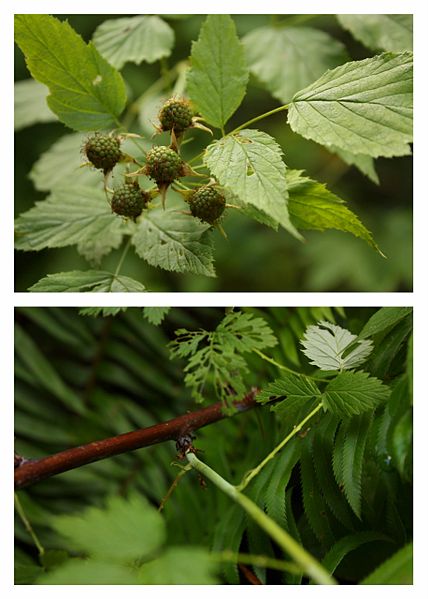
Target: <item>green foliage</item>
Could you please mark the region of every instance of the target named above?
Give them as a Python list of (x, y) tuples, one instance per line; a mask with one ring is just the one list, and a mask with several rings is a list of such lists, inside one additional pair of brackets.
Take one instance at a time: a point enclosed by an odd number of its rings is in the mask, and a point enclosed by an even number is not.
[(61, 22), (49, 15), (22, 15), (15, 15), (15, 39), (26, 56), (28, 68), (35, 79), (49, 88), (48, 105), (61, 121), (71, 128), (77, 130), (94, 130), (107, 128), (116, 125), (126, 102), (125, 85), (120, 75), (105, 61), (92, 44), (86, 45), (80, 36), (65, 22)]
[(85, 291), (104, 292), (138, 292), (145, 291), (145, 287), (140, 283), (126, 276), (118, 276), (113, 273), (95, 270), (89, 270), (87, 271), (72, 271), (48, 275), (30, 288), (30, 291), (37, 292), (81, 292)]
[[(363, 413), (346, 416), (341, 407), (338, 416), (321, 410), (272, 458), (244, 490), (251, 499), (330, 570), (341, 584), (359, 584), (405, 545), (405, 556), (391, 562), (375, 584), (408, 583), (411, 567), (407, 545), (412, 537), (411, 405), (407, 362), (400, 357), (406, 354), (407, 340), (391, 363), (382, 382), (362, 371), (324, 374), (302, 362), (290, 361), (307, 327), (326, 317), (353, 331), (363, 331), (368, 322), (382, 321), (383, 309), (275, 308), (223, 313), (218, 309), (171, 309), (167, 319), (155, 328), (146, 318), (152, 310), (108, 308), (84, 309), (85, 317), (76, 309), (17, 308), (15, 374), (15, 433), (17, 454), (36, 459), (70, 447), (159, 423), (196, 409), (183, 384), (182, 364), (168, 360), (168, 345), (174, 327), (195, 331), (174, 346), (190, 361), (210, 338), (217, 337), (218, 351), (245, 359), (247, 371), (239, 373), (246, 391), (254, 384), (264, 389), (257, 395), (261, 406), (196, 431), (195, 446), (220, 474), (236, 482), (263, 460), (323, 398), (329, 387), (346, 375), (360, 376), (381, 388), (385, 398)], [(308, 584), (301, 574), (271, 568), (268, 562), (246, 560), (251, 553), (267, 558), (290, 560), (267, 535), (245, 517), (242, 510), (208, 482), (204, 490), (191, 472), (175, 482), (174, 447), (167, 442), (90, 464), (18, 491), (23, 510), (45, 551), (44, 559), (35, 557), (34, 542), (18, 517), (16, 521), (16, 584), (240, 584), (248, 582), (238, 566), (242, 553), (246, 564), (266, 584)], [(381, 331), (373, 336), (374, 353), (387, 337)], [(256, 352), (268, 347), (275, 359)], [(215, 400), (212, 384), (204, 399)], [(295, 372), (283, 371), (285, 364), (293, 365)], [(349, 404), (360, 411), (359, 398)], [(412, 315), (408, 314), (394, 325), (399, 326)], [(388, 398), (382, 389), (392, 390)]]
[(394, 307), (385, 307), (378, 310), (368, 321), (361, 332), (359, 336), (361, 340), (379, 333), (392, 326), (395, 325), (408, 315), (412, 313), (412, 309), (407, 307), (396, 308)]
[(388, 14), (384, 15), (376, 14), (365, 15), (359, 14), (348, 14), (346, 15), (338, 15), (338, 20), (343, 27), (351, 32), (354, 37), (365, 45), (373, 50), (382, 50), (394, 52), (398, 52), (406, 50), (412, 50), (413, 46), (413, 15), (409, 14)]
[(383, 384), (380, 380), (369, 376), (369, 373), (361, 372), (343, 372), (338, 374), (336, 378), (329, 382), (323, 394), (322, 400), (326, 409), (337, 415), (346, 416), (350, 416), (363, 413), (372, 409), (387, 399), (390, 393), (388, 387)]
[(163, 307), (149, 307), (145, 306), (143, 310), (144, 317), (152, 324), (156, 326), (160, 325), (165, 318), (168, 314), (171, 308)]
[(126, 62), (132, 62), (138, 64), (144, 61), (149, 63), (153, 63), (160, 59), (170, 55), (174, 42), (174, 32), (166, 22), (157, 16), (138, 16), (136, 17), (107, 20), (98, 27), (94, 34), (93, 39), (94, 44), (102, 56), (107, 59), (110, 64), (119, 69), (123, 67)]
[[(360, 238), (382, 255), (372, 233), (340, 197), (299, 170), (287, 171), (283, 155), (291, 165), (300, 161), (292, 153), (304, 140), (296, 142), (280, 113), (287, 111), (292, 131), (318, 142), (379, 184), (373, 157), (407, 155), (412, 137), (411, 52), (378, 54), (361, 61), (351, 61), (343, 44), (317, 27), (299, 26), (299, 18), (290, 16), (267, 25), (261, 17), (248, 16), (242, 43), (238, 36), (240, 16), (220, 15), (192, 16), (183, 26), (151, 14), (107, 19), (99, 24), (87, 45), (67, 21), (48, 15), (16, 15), (16, 39), (34, 79), (17, 82), (16, 128), (57, 119), (71, 129), (94, 132), (90, 139), (115, 140), (114, 156), (95, 158), (78, 132), (40, 145), (43, 151), (29, 173), (36, 189), (51, 194), (28, 210), (26, 200), (16, 222), (16, 249), (35, 252), (74, 245), (92, 268), (108, 272), (127, 268), (132, 277), (152, 277), (152, 267), (166, 271), (161, 289), (172, 284), (169, 272), (190, 273), (179, 285), (209, 289), (216, 284), (209, 280), (195, 284), (198, 276), (215, 277), (213, 242), (224, 263), (229, 248), (215, 231), (208, 241), (206, 231), (216, 226), (223, 235), (230, 234), (229, 243), (251, 239), (251, 253), (240, 243), (239, 273), (246, 272), (245, 258), (253, 265), (252, 255), (275, 252), (280, 241), (275, 235), (266, 237), (249, 223), (240, 224), (240, 214), (277, 231), (281, 226), (297, 240), (302, 240), (301, 231), (337, 229)], [(221, 227), (214, 216), (204, 217), (207, 227), (191, 216), (186, 200), (197, 187), (221, 185), (226, 202)], [(136, 181), (150, 200), (145, 211), (124, 209), (115, 202), (114, 190)], [(359, 22), (376, 37), (381, 21), (401, 28), (407, 16), (360, 15)], [(260, 85), (281, 102), (291, 102), (254, 115), (252, 106), (259, 106)], [(293, 251), (303, 256), (306, 250), (288, 241), (286, 271), (281, 285), (287, 285)], [(309, 153), (305, 160), (334, 181), (342, 176), (327, 164), (324, 170)], [(170, 115), (165, 121), (163, 107), (181, 106), (179, 124), (172, 128)], [(278, 126), (265, 131), (248, 127), (276, 114)], [(195, 36), (194, 24), (201, 29), (188, 58), (189, 44), (181, 38), (191, 30)], [(78, 256), (73, 266), (61, 266), (60, 271), (83, 269)], [(344, 243), (340, 260), (354, 264)], [(254, 284), (262, 288), (263, 270), (259, 265)], [(86, 156), (102, 173), (81, 162)], [(242, 123), (225, 129), (232, 116)], [(237, 281), (235, 261), (228, 261), (234, 270), (230, 280)], [(211, 132), (203, 122), (215, 128), (212, 142), (206, 135)], [(138, 268), (139, 257), (147, 262), (144, 270)], [(152, 142), (153, 130), (164, 138)], [(123, 66), (130, 100), (120, 71)], [(128, 252), (130, 239), (137, 255)], [(135, 287), (152, 287), (138, 280)], [(123, 253), (117, 259), (114, 250), (121, 248)], [(157, 272), (153, 277), (155, 286), (159, 285)], [(123, 222), (122, 215), (137, 222)], [(242, 118), (249, 109), (252, 119)], [(380, 17), (377, 26), (370, 17)]]
[(385, 585), (389, 584), (394, 585), (409, 585), (413, 584), (413, 544), (410, 543), (395, 553), (391, 558), (386, 561), (378, 568), (360, 583), (366, 585)]
[(272, 26), (255, 29), (245, 36), (243, 40), (251, 72), (262, 82), (275, 98), (285, 104), (291, 101), (294, 94), (314, 81), (326, 71), (347, 61), (347, 53), (343, 44), (339, 42), (321, 30), (308, 27), (291, 27), (286, 25), (280, 26)]
[(209, 15), (202, 26), (199, 38), (192, 46), (191, 59), (191, 68), (187, 77), (187, 87), (189, 96), (196, 106), (203, 117), (209, 124), (222, 129), (226, 123), (239, 106), (245, 94), (248, 77), (248, 72), (244, 56), (244, 50), (236, 32), (236, 28), (232, 18), (228, 15)]
[[(334, 146), (354, 154), (366, 154), (373, 157), (384, 156), (389, 157), (410, 154), (409, 144), (412, 140), (412, 53), (406, 52), (397, 54), (387, 53), (360, 61), (350, 62), (329, 71), (309, 86), (295, 94), (289, 108), (288, 121), (293, 131), (328, 147)], [(375, 121), (372, 114), (376, 114)]]
[(253, 351), (275, 346), (277, 342), (271, 330), (264, 320), (242, 312), (231, 312), (223, 319), (214, 331), (210, 332), (203, 330), (194, 332), (183, 329), (176, 330), (176, 339), (170, 343), (170, 352), (171, 358), (187, 358), (188, 362), (184, 369), (186, 385), (191, 388), (193, 397), (198, 401), (204, 401), (212, 388), (216, 397), (224, 402), (225, 406), (229, 406), (232, 400), (238, 400), (242, 398), (247, 390), (243, 377), (249, 370), (245, 359), (242, 354), (247, 354)]

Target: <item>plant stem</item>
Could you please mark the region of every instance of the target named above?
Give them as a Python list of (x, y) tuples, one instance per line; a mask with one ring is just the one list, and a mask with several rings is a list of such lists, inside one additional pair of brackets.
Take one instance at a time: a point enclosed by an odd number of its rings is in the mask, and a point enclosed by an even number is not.
[(214, 483), (220, 489), (243, 508), (247, 513), (284, 551), (288, 553), (309, 577), (319, 584), (336, 584), (336, 582), (318, 561), (311, 555), (274, 521), (250, 499), (239, 491), (236, 487), (232, 485), (207, 465), (199, 460), (193, 453), (187, 453), (186, 456), (192, 467)]
[(236, 128), (227, 135), (232, 135), (252, 124), (259, 121), (272, 115), (288, 109), (288, 104), (284, 105), (283, 105), (256, 117), (248, 121)]
[(15, 491), (14, 496), (14, 500), (15, 508), (25, 528), (30, 535), (38, 551), (39, 556), (43, 556), (45, 552), (44, 548), (40, 542), (27, 517), (20, 501), (17, 493)]
[(257, 353), (261, 358), (270, 363), (274, 365), (278, 368), (285, 371), (289, 372), (294, 375), (305, 376), (305, 377), (319, 382), (323, 382), (324, 383), (329, 381), (323, 378), (311, 375), (305, 374), (300, 373), (278, 362), (272, 358), (268, 356), (256, 348), (253, 348), (253, 352)]
[(260, 464), (248, 473), (237, 487), (237, 489), (241, 491), (246, 488), (252, 479), (259, 474), (259, 473), (268, 462), (273, 459), (278, 452), (302, 429), (305, 425), (322, 407), (322, 402), (320, 402), (301, 422), (294, 426), (292, 430), (260, 463)]
[(239, 563), (251, 565), (258, 567), (267, 568), (275, 570), (290, 572), (294, 574), (302, 574), (302, 569), (294, 564), (293, 562), (289, 562), (262, 555), (257, 555), (236, 553), (230, 550), (226, 550), (218, 553), (212, 553), (211, 556), (214, 561)]
[(114, 278), (116, 278), (119, 274), (126, 256), (131, 245), (131, 237), (130, 237), (127, 242), (125, 246), (114, 273)]

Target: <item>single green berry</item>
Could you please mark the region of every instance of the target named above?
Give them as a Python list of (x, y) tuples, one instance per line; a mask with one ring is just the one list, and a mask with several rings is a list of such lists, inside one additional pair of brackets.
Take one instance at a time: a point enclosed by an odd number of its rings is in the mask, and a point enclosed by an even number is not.
[(226, 204), (224, 196), (214, 187), (207, 185), (199, 188), (187, 199), (192, 215), (198, 218), (202, 221), (212, 225), (216, 224), (218, 220), (224, 212)]
[(188, 101), (183, 99), (171, 98), (165, 102), (159, 114), (159, 119), (162, 131), (169, 131), (173, 129), (175, 133), (180, 134), (192, 125), (193, 112)]
[(149, 194), (139, 187), (138, 183), (134, 182), (132, 183), (126, 183), (116, 189), (112, 197), (111, 204), (112, 211), (119, 215), (134, 219), (140, 215), (149, 199)]
[(115, 136), (111, 136), (97, 133), (86, 140), (84, 151), (89, 162), (98, 169), (102, 169), (106, 173), (112, 169), (122, 157), (122, 154), (120, 148), (120, 139)]
[(146, 175), (155, 181), (159, 187), (171, 184), (176, 179), (184, 175), (184, 163), (180, 156), (173, 150), (166, 146), (154, 146), (147, 154), (145, 171)]

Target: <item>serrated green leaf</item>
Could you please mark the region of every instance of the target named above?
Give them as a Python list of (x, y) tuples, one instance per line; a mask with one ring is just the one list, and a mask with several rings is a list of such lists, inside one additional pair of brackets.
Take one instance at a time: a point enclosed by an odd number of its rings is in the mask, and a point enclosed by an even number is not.
[(127, 307), (90, 307), (88, 308), (82, 308), (78, 311), (80, 316), (89, 316), (96, 317), (100, 316), (104, 317), (115, 316), (121, 312), (127, 311)]
[(167, 307), (149, 307), (145, 306), (143, 310), (144, 316), (150, 323), (156, 326), (160, 325), (169, 312), (171, 308)]
[(187, 91), (190, 98), (206, 122), (215, 127), (222, 129), (228, 120), (240, 105), (245, 94), (248, 77), (248, 72), (243, 47), (237, 36), (234, 21), (229, 15), (216, 14), (208, 15), (201, 29), (198, 41), (193, 43), (191, 55), (191, 68), (187, 76)]
[(50, 191), (57, 187), (64, 188), (69, 184), (75, 186), (102, 187), (102, 176), (99, 171), (88, 167), (82, 167), (84, 160), (81, 151), (86, 135), (79, 133), (73, 133), (61, 137), (45, 152), (40, 156), (31, 169), (29, 176), (37, 190), (42, 191)]
[(14, 555), (14, 585), (22, 585), (33, 584), (39, 575), (43, 573), (42, 567), (34, 560), (27, 555), (24, 551), (16, 547), (15, 546)]
[(390, 394), (389, 388), (376, 378), (370, 377), (368, 373), (362, 371), (354, 372), (349, 372), (345, 371), (340, 373), (336, 378), (329, 382), (322, 396), (322, 400), (326, 409), (332, 413), (340, 417), (344, 417), (361, 414), (367, 411), (372, 410), (379, 404), (387, 400)]
[(72, 188), (56, 188), (47, 199), (37, 202), (35, 206), (28, 211), (20, 215), (15, 222), (16, 241), (15, 245), (16, 249), (27, 251), (37, 251), (47, 248), (63, 247), (76, 244), (80, 253), (88, 259), (96, 262), (113, 249), (118, 248), (122, 242), (123, 234), (129, 230), (129, 225), (112, 212), (103, 190), (82, 186), (77, 186)]
[(382, 564), (366, 578), (359, 583), (363, 585), (413, 585), (413, 544), (410, 543), (402, 548)]
[(336, 229), (350, 233), (362, 239), (382, 255), (381, 251), (375, 242), (372, 235), (350, 209), (346, 207), (345, 202), (327, 189), (325, 185), (303, 176), (300, 171), (287, 171), (287, 178), (289, 198), (288, 207), (292, 222), (299, 229), (312, 229), (317, 230)]
[(370, 358), (369, 367), (371, 373), (379, 378), (384, 378), (391, 370), (391, 365), (411, 333), (413, 324), (411, 315), (407, 315), (390, 330), (377, 345), (373, 353)]
[(385, 330), (387, 328), (396, 324), (409, 314), (413, 313), (411, 307), (383, 307), (378, 310), (372, 315), (364, 326), (359, 336), (360, 339), (365, 339)]
[(83, 401), (72, 389), (68, 387), (57, 373), (49, 361), (43, 354), (31, 338), (24, 330), (23, 328), (16, 324), (14, 334), (16, 355), (21, 359), (28, 372), (31, 373), (37, 382), (37, 386), (45, 389), (61, 402), (65, 406), (74, 413), (83, 415), (86, 411)]
[(337, 16), (339, 22), (345, 29), (349, 30), (356, 39), (372, 50), (382, 50), (396, 52), (408, 50), (412, 50), (413, 44), (413, 15), (409, 14), (342, 14)]
[(55, 114), (49, 108), (46, 101), (48, 93), (48, 89), (43, 85), (31, 79), (15, 82), (14, 91), (14, 126), (15, 130), (19, 130), (37, 123), (43, 123), (57, 121)]
[(293, 131), (305, 137), (330, 148), (334, 146), (354, 154), (362, 154), (374, 157), (382, 156), (389, 157), (411, 154), (409, 144), (412, 140), (413, 126), (412, 90), (413, 86), (413, 60), (410, 51), (399, 54), (386, 53), (360, 61), (349, 62), (326, 73), (311, 85), (297, 93), (289, 106), (288, 121)]
[(299, 402), (302, 406), (305, 401), (321, 396), (320, 392), (317, 386), (307, 376), (295, 374), (287, 373), (274, 381), (263, 388), (256, 397), (257, 402), (264, 404), (275, 398), (285, 397), (284, 402)]
[(217, 584), (219, 581), (215, 573), (218, 567), (206, 549), (194, 547), (171, 547), (166, 550), (162, 556), (141, 566), (138, 572), (139, 583), (147, 585), (210, 585)]
[(169, 271), (188, 272), (214, 277), (215, 273), (213, 263), (212, 244), (206, 233), (211, 227), (187, 215), (181, 213), (175, 209), (166, 209), (156, 208), (147, 212), (138, 224), (135, 232), (132, 237), (132, 242), (135, 247), (137, 254), (153, 266), (159, 267)]
[(371, 156), (360, 154), (353, 154), (347, 151), (333, 145), (328, 148), (337, 155), (347, 164), (351, 166), (355, 166), (359, 171), (367, 177), (378, 186), (380, 182), (378, 174), (376, 172), (374, 160)]
[(325, 371), (352, 369), (364, 363), (373, 349), (373, 342), (370, 340), (357, 340), (357, 336), (352, 334), (346, 329), (325, 321), (321, 321), (316, 325), (310, 325), (306, 330), (301, 343), (304, 349), (302, 351), (308, 358), (312, 364)]
[(244, 37), (243, 42), (251, 72), (259, 78), (266, 86), (273, 96), (285, 104), (291, 100), (294, 94), (320, 77), (327, 69), (335, 67), (348, 61), (348, 55), (343, 44), (321, 30), (307, 27), (278, 27), (266, 26), (252, 31)]
[(302, 238), (290, 221), (287, 203), (288, 197), (286, 175), (286, 167), (283, 161), (281, 148), (271, 136), (258, 130), (245, 129), (234, 135), (227, 136), (213, 143), (207, 147), (204, 156), (204, 161), (210, 171), (224, 187), (229, 187), (232, 191), (243, 203), (252, 205), (274, 219), (297, 238)]
[(48, 105), (63, 123), (75, 130), (88, 130), (107, 129), (118, 125), (118, 118), (125, 106), (126, 96), (124, 81), (121, 76), (98, 52), (92, 44), (87, 45), (68, 23), (46, 14), (16, 14), (15, 19), (15, 39), (26, 58), (27, 65), (34, 79), (44, 84), (49, 88)]
[(166, 534), (164, 522), (157, 509), (150, 505), (144, 497), (134, 494), (127, 500), (118, 496), (109, 497), (104, 508), (92, 507), (78, 515), (66, 515), (54, 517), (52, 523), (55, 530), (61, 535), (67, 538), (71, 546), (90, 556), (108, 560), (114, 563), (128, 564), (133, 560), (142, 559), (149, 556), (155, 551), (160, 548), (165, 540)]
[(45, 573), (37, 579), (37, 584), (46, 585), (138, 585), (138, 579), (135, 573), (131, 568), (109, 562), (104, 562), (92, 559), (86, 560), (76, 558), (69, 560), (53, 571)]
[(50, 274), (45, 277), (29, 288), (29, 291), (36, 292), (119, 292), (139, 292), (146, 291), (145, 287), (139, 282), (125, 276), (117, 276), (110, 272), (95, 270), (89, 270), (87, 271), (72, 271), (60, 273)]
[(149, 16), (145, 16), (105, 20), (96, 30), (93, 37), (93, 41), (100, 54), (108, 60), (110, 64), (119, 69), (123, 67), (126, 62), (132, 62), (136, 64), (143, 62), (152, 63), (162, 58), (170, 55), (174, 42), (174, 32), (168, 24), (157, 16)]
[(344, 491), (347, 501), (358, 518), (361, 518), (362, 483), (361, 485), (363, 471), (365, 450), (371, 422), (371, 415), (355, 416), (343, 421), (340, 426), (339, 431), (336, 437), (333, 455), (333, 468), (336, 480), (338, 484)]

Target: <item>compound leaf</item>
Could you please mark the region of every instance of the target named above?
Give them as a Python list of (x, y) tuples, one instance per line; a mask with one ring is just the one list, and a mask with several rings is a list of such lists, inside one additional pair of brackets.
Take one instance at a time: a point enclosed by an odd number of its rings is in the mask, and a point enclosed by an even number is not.
[(284, 402), (297, 402), (302, 406), (304, 402), (317, 397), (321, 395), (317, 386), (306, 376), (297, 374), (287, 373), (265, 386), (256, 397), (257, 401), (263, 404), (268, 402), (275, 398), (285, 397)]
[(408, 50), (412, 51), (413, 43), (413, 15), (409, 14), (343, 14), (337, 16), (339, 22), (345, 29), (349, 30), (356, 39), (372, 50), (382, 50), (394, 52), (398, 52)]
[(413, 64), (412, 53), (405, 52), (400, 54), (386, 53), (360, 61), (349, 62), (326, 73), (308, 87), (298, 92), (293, 98), (288, 111), (288, 121), (292, 129), (304, 137), (331, 148), (336, 147), (356, 155), (362, 154), (374, 157), (382, 156), (389, 157), (411, 154), (409, 144), (412, 140), (413, 128), (412, 88), (413, 84)]
[(62, 22), (52, 16), (44, 14), (17, 14), (15, 18), (15, 39), (25, 56), (27, 65), (33, 78), (49, 87), (48, 105), (63, 123), (75, 130), (87, 130), (106, 129), (118, 125), (118, 119), (126, 103), (126, 95), (124, 82), (121, 76), (98, 52), (93, 44), (86, 44), (67, 22)]
[(188, 272), (214, 277), (215, 273), (213, 262), (212, 244), (206, 233), (210, 227), (174, 209), (163, 210), (159, 207), (147, 212), (140, 221), (132, 238), (137, 254), (153, 266), (159, 267), (169, 271)]
[(128, 225), (112, 213), (103, 191), (84, 186), (77, 186), (73, 188), (56, 188), (48, 198), (39, 202), (32, 208), (18, 217), (15, 224), (16, 240), (15, 248), (31, 252), (49, 248), (62, 247), (77, 244), (79, 252), (88, 259), (97, 262), (105, 255), (120, 245), (123, 235), (127, 230)]
[(332, 413), (340, 417), (344, 417), (356, 415), (372, 410), (380, 403), (387, 400), (390, 394), (389, 388), (376, 378), (370, 377), (368, 373), (362, 371), (354, 372), (345, 372), (341, 373), (331, 381), (328, 384), (322, 396), (322, 400), (326, 409)]
[(326, 321), (321, 321), (316, 325), (310, 325), (306, 330), (301, 345), (305, 348), (301, 351), (309, 358), (311, 364), (315, 365), (322, 370), (343, 370), (355, 368), (365, 362), (367, 358), (373, 349), (373, 343), (371, 340), (357, 341), (357, 336), (352, 334), (347, 330)]
[(370, 232), (350, 209), (346, 207), (345, 202), (330, 191), (322, 184), (302, 175), (302, 171), (287, 171), (287, 178), (289, 196), (288, 207), (292, 222), (299, 229), (312, 229), (317, 230), (336, 229), (350, 233), (362, 239), (382, 255)]
[(287, 192), (286, 167), (282, 158), (282, 150), (275, 140), (266, 133), (256, 130), (244, 129), (237, 134), (224, 137), (208, 146), (205, 152), (204, 161), (211, 172), (223, 186), (228, 187), (245, 204), (251, 204), (274, 219), (297, 238), (302, 238), (291, 222), (288, 211), (287, 200), (288, 196)]
[(294, 94), (317, 79), (328, 69), (333, 68), (347, 61), (348, 56), (343, 44), (321, 30), (307, 27), (272, 27), (268, 26), (256, 29), (247, 34), (243, 40), (248, 62), (252, 73), (264, 84), (274, 97), (285, 104), (291, 100)]
[(191, 68), (187, 77), (187, 93), (206, 122), (221, 129), (240, 105), (245, 94), (248, 77), (248, 72), (243, 47), (236, 33), (236, 28), (233, 20), (229, 15), (216, 14), (208, 16), (201, 28), (199, 39), (192, 44), (191, 61)]
[(143, 310), (144, 317), (152, 324), (156, 326), (160, 325), (169, 312), (171, 308), (167, 307), (156, 307), (158, 306), (150, 307), (146, 306)]
[(137, 16), (129, 18), (110, 19), (103, 22), (96, 30), (93, 37), (93, 41), (101, 55), (108, 60), (110, 64), (119, 69), (123, 67), (126, 62), (132, 62), (138, 64), (142, 62), (152, 63), (162, 58), (170, 55), (174, 42), (174, 32), (168, 24), (157, 16)]
[(19, 130), (37, 123), (42, 123), (56, 121), (56, 115), (50, 110), (46, 101), (48, 93), (48, 89), (43, 85), (32, 79), (25, 80), (16, 82), (14, 88), (14, 126), (15, 130)]
[(87, 291), (98, 292), (141, 292), (146, 291), (145, 287), (140, 282), (125, 276), (118, 276), (106, 271), (92, 270), (86, 271), (73, 271), (51, 274), (48, 275), (29, 288), (29, 291), (36, 292), (83, 292)]
[(151, 506), (143, 496), (134, 494), (127, 500), (118, 496), (109, 497), (104, 508), (92, 507), (78, 515), (62, 515), (53, 518), (52, 525), (57, 532), (68, 539), (72, 547), (88, 555), (118, 563), (126, 564), (133, 560), (141, 559), (148, 556), (161, 547), (165, 539), (166, 533), (163, 518), (155, 508)]

